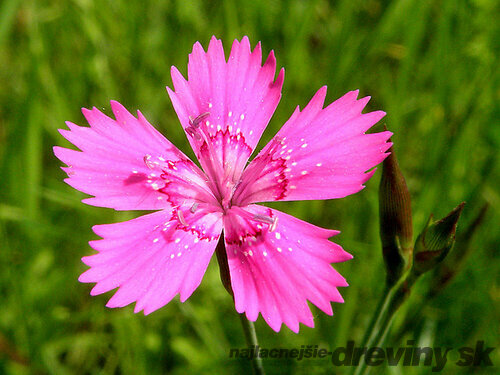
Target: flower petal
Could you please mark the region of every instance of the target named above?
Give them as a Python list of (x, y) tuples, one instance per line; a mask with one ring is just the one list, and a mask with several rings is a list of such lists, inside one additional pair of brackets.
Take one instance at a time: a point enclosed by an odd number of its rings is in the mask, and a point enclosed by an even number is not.
[[(273, 83), (277, 63), (272, 51), (262, 67), (261, 45), (259, 43), (252, 52), (247, 36), (240, 41), (235, 40), (227, 63), (221, 41), (213, 37), (206, 53), (200, 44), (196, 43), (189, 58), (187, 82), (176, 68), (172, 66), (172, 78), (175, 92), (166, 87), (183, 128), (189, 133), (192, 125), (190, 119), (195, 119), (200, 115), (208, 112), (209, 116), (204, 117), (200, 124), (200, 130), (206, 135), (207, 141), (213, 143), (218, 160), (224, 170), (224, 177), (234, 175), (238, 178), (255, 146), (273, 114), (280, 99), (284, 75), (283, 69)], [(210, 167), (205, 164), (214, 162), (202, 152), (202, 148), (193, 136), (188, 138), (205, 171), (209, 174)]]
[(245, 171), (240, 184), (233, 197), (234, 204), (243, 205), (255, 202), (282, 200), (303, 200), (340, 198), (354, 193), (362, 189), (364, 184), (375, 171), (365, 172), (384, 160), (391, 143), (387, 141), (392, 133), (387, 131), (373, 134), (364, 133), (386, 114), (381, 111), (360, 114), (370, 97), (357, 100), (358, 91), (350, 92), (323, 109), (323, 105), (326, 93), (326, 87), (322, 87), (301, 113), (298, 108), (277, 134), (250, 164)]
[[(314, 325), (313, 318), (307, 303), (307, 299), (328, 314), (332, 315), (331, 301), (344, 302), (336, 287), (347, 286), (345, 279), (331, 267), (330, 263), (346, 261), (352, 257), (338, 245), (329, 241), (329, 237), (336, 235), (337, 231), (323, 229), (273, 209), (252, 204), (244, 209), (233, 207), (224, 218), (225, 241), (236, 309), (239, 313), (245, 312), (248, 319), (255, 321), (260, 313), (266, 321), (275, 331), (279, 331), (282, 323), (286, 324), (293, 332), (298, 332), (300, 322), (310, 327)], [(271, 218), (274, 224), (265, 223), (265, 218)]]
[(93, 296), (120, 287), (107, 304), (108, 307), (122, 307), (136, 301), (135, 313), (144, 310), (145, 315), (165, 305), (178, 293), (183, 303), (199, 285), (213, 253), (222, 229), (221, 213), (208, 213), (200, 210), (193, 214), (186, 211), (180, 214), (176, 211), (170, 214), (164, 211), (146, 215), (126, 222), (96, 226), (92, 229), (104, 239), (90, 242), (91, 246), (100, 253), (81, 259), (91, 268), (80, 276), (79, 282), (98, 282), (91, 292)]
[[(205, 182), (205, 176), (201, 170), (170, 142), (154, 129), (139, 111), (138, 118), (132, 116), (120, 103), (112, 101), (110, 105), (117, 120), (112, 119), (95, 108), (82, 110), (91, 127), (81, 127), (69, 122), (67, 124), (70, 130), (60, 130), (62, 135), (81, 150), (81, 152), (54, 146), (54, 154), (70, 167), (63, 168), (69, 176), (65, 181), (74, 188), (96, 197), (83, 200), (87, 204), (121, 210), (152, 210), (170, 207), (181, 189), (183, 199), (193, 199), (199, 195), (204, 196), (204, 200), (208, 200), (207, 195), (208, 187)], [(174, 165), (176, 169), (176, 183), (165, 187), (173, 178), (164, 179), (160, 177), (163, 173), (160, 163), (166, 165)]]

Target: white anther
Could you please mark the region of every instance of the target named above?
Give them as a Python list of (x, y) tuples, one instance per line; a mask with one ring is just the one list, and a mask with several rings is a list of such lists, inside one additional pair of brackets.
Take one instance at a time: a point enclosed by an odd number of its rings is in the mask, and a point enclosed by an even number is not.
[(179, 221), (182, 225), (186, 226), (188, 225), (184, 218), (182, 211), (178, 210), (177, 211), (177, 216)]
[[(269, 232), (271, 232), (275, 231), (276, 228), (278, 223), (278, 217), (275, 217), (272, 224), (271, 224), (269, 228)], [(280, 233), (276, 233), (277, 236)]]
[(199, 205), (199, 203), (195, 202), (197, 203), (194, 203), (190, 209), (190, 212), (194, 214), (197, 209)]

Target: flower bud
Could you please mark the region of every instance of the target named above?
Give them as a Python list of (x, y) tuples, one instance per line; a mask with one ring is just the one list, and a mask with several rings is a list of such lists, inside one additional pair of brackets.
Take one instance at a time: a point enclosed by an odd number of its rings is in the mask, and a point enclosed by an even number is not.
[(432, 222), (432, 214), (426, 226), (415, 242), (413, 262), (413, 272), (414, 276), (418, 276), (437, 266), (447, 255), (453, 246), (455, 240), (456, 226), (465, 203), (462, 202), (444, 218), (436, 222)]
[(453, 251), (436, 270), (430, 283), (431, 288), (428, 294), (431, 298), (436, 295), (449, 284), (452, 279), (460, 272), (465, 262), (469, 255), (474, 249), (471, 245), (472, 239), (485, 218), (488, 208), (488, 204), (484, 204), (475, 218), (458, 236)]
[(413, 233), (412, 224), (411, 199), (404, 177), (399, 167), (397, 159), (393, 149), (391, 147), (389, 156), (384, 160), (380, 185), (379, 190), (380, 235), (383, 249), (383, 255), (386, 267), (388, 284), (392, 284), (398, 280), (407, 266), (408, 262), (411, 258)]

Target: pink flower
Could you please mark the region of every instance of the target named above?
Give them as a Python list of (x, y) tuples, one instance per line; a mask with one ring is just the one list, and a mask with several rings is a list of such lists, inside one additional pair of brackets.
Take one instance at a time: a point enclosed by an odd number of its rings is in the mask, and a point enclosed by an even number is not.
[(74, 188), (93, 196), (83, 200), (87, 204), (121, 210), (160, 210), (126, 222), (94, 226), (93, 231), (104, 239), (89, 242), (98, 253), (82, 259), (91, 268), (80, 276), (80, 282), (95, 282), (91, 296), (119, 288), (106, 306), (119, 308), (136, 301), (135, 311), (148, 314), (166, 305), (178, 292), (183, 303), (199, 285), (223, 229), (236, 310), (255, 322), (260, 312), (272, 329), (279, 332), (282, 322), (297, 333), (300, 323), (313, 327), (313, 319), (307, 300), (332, 316), (331, 302), (344, 302), (336, 287), (348, 286), (345, 280), (330, 264), (345, 261), (351, 258), (340, 246), (327, 240), (339, 232), (317, 227), (274, 209), (254, 204), (260, 202), (341, 198), (361, 190), (374, 171), (366, 172), (386, 158), (391, 132), (363, 134), (386, 114), (380, 111), (360, 114), (370, 98), (357, 99), (358, 91), (350, 92), (323, 109), (326, 87), (321, 88), (302, 112), (298, 108), (275, 136), (250, 163), (246, 165), (280, 99), (284, 75), (283, 68), (275, 79), (276, 60), (272, 51), (262, 67), (260, 44), (251, 52), (248, 37), (234, 42), (227, 63), (221, 42), (213, 37), (206, 53), (198, 42), (189, 57), (187, 82), (174, 66), (171, 71), (175, 91), (167, 89), (176, 112), (202, 168), (200, 168), (151, 126), (141, 113), (134, 117), (118, 102), (110, 102), (116, 121), (95, 109), (82, 111), (91, 128), (68, 123), (69, 130), (61, 130), (62, 135), (82, 151), (54, 147), (55, 155), (69, 167), (63, 168), (69, 176), (65, 181)]

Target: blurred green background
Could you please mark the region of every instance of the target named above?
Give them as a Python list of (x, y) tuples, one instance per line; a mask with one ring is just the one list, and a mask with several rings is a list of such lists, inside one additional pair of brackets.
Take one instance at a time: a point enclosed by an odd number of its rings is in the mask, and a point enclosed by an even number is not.
[[(355, 88), (372, 97), (367, 110), (384, 109), (388, 114), (384, 121), (394, 133), (393, 141), (413, 199), (415, 235), (421, 230), (430, 212), (440, 218), (462, 201), (468, 201), (457, 230), (465, 229), (485, 202), (491, 206), (472, 241), (472, 254), (453, 283), (425, 307), (420, 304), (429, 276), (423, 278), (397, 317), (389, 344), (406, 346), (406, 340), (415, 339), (420, 346), (474, 347), (477, 340), (485, 340), (487, 346), (498, 346), (499, 318), (499, 182), (498, 151), (500, 142), (499, 123), (499, 46), (498, 3), (493, 0), (405, 0), (279, 1), (275, 0), (229, 1), (178, 0), (174, 1), (2, 0), (0, 10), (0, 374), (119, 374), (252, 373), (248, 361), (228, 359), (229, 347), (245, 347), (244, 337), (232, 302), (222, 286), (214, 258), (200, 287), (184, 305), (177, 299), (148, 317), (133, 314), (133, 306), (111, 310), (104, 306), (112, 293), (90, 298), (90, 285), (78, 283), (77, 278), (86, 268), (79, 258), (93, 252), (86, 242), (96, 238), (90, 226), (132, 218), (138, 215), (82, 205), (83, 195), (62, 182), (65, 175), (52, 152), (52, 145), (70, 146), (56, 131), (68, 120), (85, 125), (80, 108), (96, 106), (109, 113), (109, 99), (117, 99), (130, 110), (138, 109), (184, 152), (189, 147), (164, 88), (172, 83), (169, 74), (171, 64), (186, 72), (187, 56), (196, 40), (207, 46), (212, 33), (223, 39), (227, 51), (233, 39), (248, 35), (253, 46), (260, 39), (265, 54), (274, 49), (279, 65), (287, 69), (282, 99), (260, 146), (269, 139), (286, 120), (298, 103), (303, 107), (320, 86), (328, 85), (328, 102)], [(335, 266), (348, 280), (351, 286), (342, 290), (346, 304), (335, 304), (333, 319), (313, 307), (317, 328), (302, 327), (298, 336), (285, 327), (277, 335), (259, 318), (256, 325), (261, 347), (299, 348), (303, 345), (317, 345), (331, 350), (351, 339), (359, 343), (385, 283), (378, 231), (378, 183), (380, 176), (378, 172), (362, 192), (342, 200), (278, 204), (279, 209), (321, 226), (342, 230), (336, 240), (355, 256), (352, 261)], [(346, 369), (333, 369), (329, 359), (264, 361), (268, 374), (286, 373), (299, 374), (344, 373)], [(461, 368), (453, 364), (458, 357), (451, 354), (444, 373), (496, 373), (495, 368)], [(375, 368), (374, 373), (428, 374), (430, 368), (423, 367)], [(405, 332), (401, 330), (408, 315), (418, 317)], [(500, 358), (497, 348), (491, 358), (498, 365)]]

